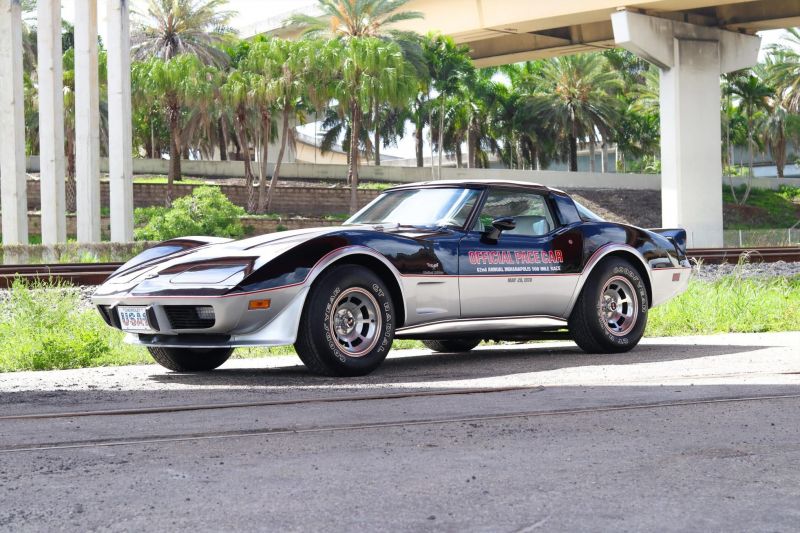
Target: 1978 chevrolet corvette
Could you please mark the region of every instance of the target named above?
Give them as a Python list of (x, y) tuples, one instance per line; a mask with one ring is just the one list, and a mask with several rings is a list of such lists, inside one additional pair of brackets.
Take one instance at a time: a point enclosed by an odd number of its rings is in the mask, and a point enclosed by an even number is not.
[(394, 338), (421, 339), (432, 351), (469, 351), (482, 340), (553, 338), (569, 334), (583, 350), (593, 353), (624, 352), (637, 345), (646, 326), (648, 310), (685, 290), (692, 270), (685, 255), (686, 233), (681, 229), (645, 229), (604, 221), (562, 192), (539, 185), (507, 181), (438, 181), (395, 187), (386, 191), (339, 227), (288, 231), (234, 241), (211, 237), (189, 237), (162, 242), (124, 264), (94, 294), (93, 301), (108, 324), (129, 333), (128, 341), (145, 345), (157, 362), (174, 371), (208, 371), (224, 363), (235, 347), (293, 344), (306, 367), (317, 373), (342, 376), (363, 375), (375, 369), (388, 354)]

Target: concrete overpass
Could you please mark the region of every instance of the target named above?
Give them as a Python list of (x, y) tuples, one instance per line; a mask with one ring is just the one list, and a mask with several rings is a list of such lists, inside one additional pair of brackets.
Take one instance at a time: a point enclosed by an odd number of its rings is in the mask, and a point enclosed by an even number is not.
[(458, 42), (469, 46), (476, 65), (483, 67), (616, 47), (611, 15), (623, 8), (631, 12), (702, 26), (749, 34), (763, 30), (800, 26), (800, 2), (796, 0), (644, 0), (629, 2), (617, 0), (553, 0), (541, 1), (499, 0), (411, 0), (405, 8), (422, 12), (426, 18), (409, 22), (405, 27), (423, 33), (435, 28), (451, 36)]

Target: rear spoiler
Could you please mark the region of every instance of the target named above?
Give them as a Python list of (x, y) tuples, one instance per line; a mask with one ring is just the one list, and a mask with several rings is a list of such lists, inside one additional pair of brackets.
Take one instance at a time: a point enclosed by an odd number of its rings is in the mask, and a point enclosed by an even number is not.
[(656, 233), (668, 239), (674, 245), (680, 259), (684, 259), (686, 256), (686, 245), (687, 235), (685, 230), (680, 228), (674, 229), (656, 228), (658, 229), (649, 229), (650, 232)]

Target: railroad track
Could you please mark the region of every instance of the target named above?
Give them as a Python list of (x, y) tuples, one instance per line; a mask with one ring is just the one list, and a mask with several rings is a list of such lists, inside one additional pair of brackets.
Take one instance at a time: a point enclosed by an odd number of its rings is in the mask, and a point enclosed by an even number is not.
[[(0, 265), (0, 288), (7, 288), (17, 278), (33, 281), (59, 280), (77, 285), (99, 285), (122, 264), (120, 263), (81, 263), (75, 264), (4, 265)], [(743, 257), (752, 262), (775, 262), (779, 261), (794, 262), (800, 262), (800, 247), (768, 247), (764, 248), (704, 248), (688, 249), (687, 256), (707, 264), (736, 263)]]
[(0, 265), (0, 288), (8, 288), (16, 278), (28, 281), (61, 281), (77, 285), (100, 285), (123, 263), (84, 263), (68, 264), (59, 264), (11, 265)]
[[(29, 442), (16, 444), (0, 444), (0, 455), (11, 453), (53, 451), (89, 448), (160, 444), (168, 443), (234, 439), (286, 435), (299, 435), (351, 431), (377, 430), (418, 426), (439, 426), (453, 424), (472, 424), (508, 420), (645, 410), (660, 410), (687, 406), (714, 405), (789, 400), (798, 400), (800, 394), (786, 394), (706, 398), (702, 399), (643, 402), (593, 407), (550, 409), (489, 413), (467, 413), (453, 416), (392, 419), (380, 419), (352, 423), (299, 425), (291, 427), (254, 427), (243, 429), (209, 431), (186, 433), (159, 433), (131, 436), (125, 435), (94, 438), (80, 438), (69, 440)], [(34, 414), (3, 417), (2, 421), (33, 421), (50, 418), (95, 417), (148, 415), (156, 413), (176, 413), (185, 411), (291, 405), (301, 403), (319, 403), (369, 401), (416, 397), (498, 393), (522, 391), (539, 392), (544, 387), (507, 387), (509, 388), (465, 389), (453, 391), (432, 391), (415, 393), (361, 396), (251, 403), (147, 408), (124, 410), (107, 410), (66, 413)]]
[(732, 263), (736, 263), (743, 257), (752, 262), (765, 262), (769, 263), (781, 261), (792, 262), (800, 262), (800, 247), (765, 247), (763, 248), (699, 248), (687, 250), (687, 255), (708, 264)]

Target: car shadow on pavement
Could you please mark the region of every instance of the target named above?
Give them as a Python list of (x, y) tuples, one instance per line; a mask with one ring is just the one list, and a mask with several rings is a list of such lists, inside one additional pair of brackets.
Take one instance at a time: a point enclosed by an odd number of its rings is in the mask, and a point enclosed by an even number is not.
[(265, 387), (308, 385), (333, 389), (350, 387), (354, 385), (395, 386), (411, 381), (418, 383), (496, 378), (585, 367), (629, 365), (678, 361), (758, 351), (768, 346), (674, 344), (640, 345), (633, 351), (621, 354), (587, 354), (572, 346), (538, 346), (527, 344), (521, 345), (487, 346), (465, 353), (437, 353), (391, 356), (375, 371), (367, 376), (348, 378), (332, 378), (311, 374), (297, 358), (297, 365), (265, 368), (221, 368), (212, 372), (194, 373), (154, 373), (149, 379), (162, 383), (180, 383), (185, 385), (208, 386), (231, 384), (242, 386)]
[(453, 392), (466, 389), (515, 388), (552, 390), (564, 386), (588, 388), (626, 387), (692, 385), (708, 377), (720, 385), (735, 386), (747, 383), (797, 386), (796, 376), (789, 376), (800, 370), (800, 360), (795, 366), (792, 359), (767, 357), (758, 352), (766, 350), (788, 353), (782, 344), (751, 345), (699, 344), (643, 344), (626, 354), (589, 355), (570, 345), (547, 344), (485, 346), (468, 353), (434, 354), (420, 350), (395, 352), (371, 375), (352, 378), (331, 378), (312, 374), (294, 357), (234, 360), (213, 372), (197, 373), (170, 372), (156, 365), (76, 370), (60, 372), (5, 374), (0, 382), (0, 415), (72, 411), (76, 409), (118, 409), (162, 405), (182, 405), (277, 401), (424, 392)]

